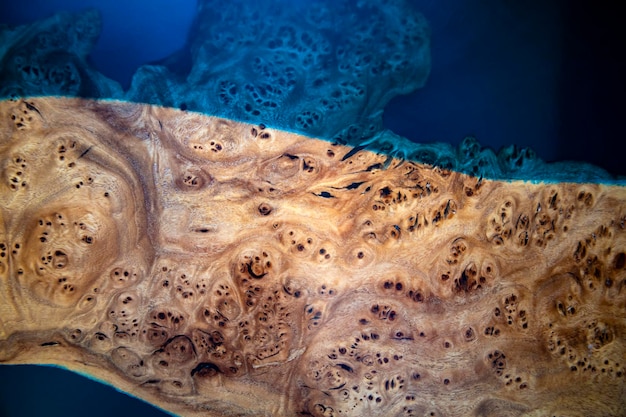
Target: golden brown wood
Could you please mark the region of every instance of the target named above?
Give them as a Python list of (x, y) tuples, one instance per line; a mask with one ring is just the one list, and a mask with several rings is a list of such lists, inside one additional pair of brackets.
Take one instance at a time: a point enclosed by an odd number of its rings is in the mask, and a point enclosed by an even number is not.
[(383, 169), (386, 156), (362, 151), (342, 161), (349, 148), (272, 129), (145, 105), (72, 99), (40, 98), (0, 103), (2, 172), (0, 195), (0, 361), (4, 363), (54, 363), (91, 375), (174, 413), (187, 416), (252, 415), (375, 416), (618, 416), (626, 406), (626, 188), (596, 184), (542, 184), (489, 181), (397, 159)]

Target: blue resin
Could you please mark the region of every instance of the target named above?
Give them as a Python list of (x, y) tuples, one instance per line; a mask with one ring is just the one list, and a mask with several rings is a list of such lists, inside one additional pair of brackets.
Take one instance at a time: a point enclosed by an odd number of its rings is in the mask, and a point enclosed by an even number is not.
[[(0, 385), (0, 417), (14, 417), (45, 416), (49, 417), (64, 416), (112, 417), (113, 415), (126, 416), (158, 417), (175, 416), (169, 412), (122, 391), (104, 381), (98, 379), (87, 373), (76, 372), (57, 365), (2, 365), (2, 381)], [(52, 379), (56, 385), (45, 385)], [(5, 395), (7, 391), (13, 393), (10, 398)], [(59, 403), (63, 403), (63, 408), (54, 406)], [(94, 403), (94, 397), (98, 402)]]
[(424, 17), (403, 0), (329, 0), (310, 2), (295, 2), (288, 7), (281, 3), (267, 2), (200, 0), (196, 20), (189, 37), (187, 53), (177, 53), (155, 65), (144, 65), (135, 72), (129, 91), (92, 68), (87, 59), (101, 28), (100, 15), (94, 10), (71, 14), (59, 14), (43, 21), (3, 32), (0, 98), (46, 95), (125, 100), (178, 108), (275, 128), (446, 168), (489, 179), (552, 182), (595, 182), (625, 184), (624, 178), (614, 178), (601, 168), (578, 162), (545, 163), (530, 150), (509, 146), (496, 153), (468, 137), (457, 147), (444, 144), (415, 144), (383, 128), (383, 111), (392, 98), (412, 92), (426, 84), (430, 69), (430, 30)]

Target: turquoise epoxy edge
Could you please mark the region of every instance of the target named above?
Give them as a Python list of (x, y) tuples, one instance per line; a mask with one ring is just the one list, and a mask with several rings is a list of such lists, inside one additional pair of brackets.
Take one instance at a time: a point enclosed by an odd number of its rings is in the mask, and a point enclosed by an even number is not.
[(2, 366), (9, 366), (13, 367), (26, 366), (33, 366), (45, 368), (55, 368), (74, 374), (79, 375), (97, 383), (104, 385), (111, 388), (116, 392), (123, 394), (133, 399), (141, 401), (141, 403), (146, 404), (164, 413), (173, 417), (179, 417), (178, 415), (162, 408), (130, 393), (120, 389), (108, 382), (100, 379), (86, 372), (76, 370), (57, 364), (25, 364), (3, 363)]
[[(214, 114), (189, 110), (183, 110), (205, 116), (223, 118), (249, 124), (265, 124), (268, 128), (285, 131), (314, 139), (324, 140), (330, 143), (338, 143), (404, 160), (437, 166), (472, 176), (490, 180), (507, 181), (524, 181), (537, 184), (542, 183), (593, 183), (622, 186), (626, 186), (626, 177), (614, 177), (601, 168), (584, 162), (568, 161), (547, 163), (535, 156), (533, 150), (526, 148), (518, 148), (513, 145), (501, 149), (497, 154), (491, 149), (482, 147), (474, 137), (467, 137), (456, 147), (446, 143), (415, 143), (388, 130), (382, 130), (374, 133), (371, 137), (358, 140), (354, 139), (338, 142), (335, 138), (313, 137), (302, 131), (288, 127), (272, 125), (262, 120), (236, 119), (224, 114)], [(101, 102), (153, 105), (168, 108), (157, 103), (130, 101), (117, 98), (92, 98)], [(72, 96), (38, 96), (42, 97), (67, 98), (77, 98)], [(35, 99), (38, 97), (25, 97), (25, 99)]]

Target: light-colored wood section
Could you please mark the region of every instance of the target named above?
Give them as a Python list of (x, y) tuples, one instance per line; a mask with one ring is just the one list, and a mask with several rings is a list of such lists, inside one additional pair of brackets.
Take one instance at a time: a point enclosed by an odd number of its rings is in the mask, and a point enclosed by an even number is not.
[(346, 157), (351, 149), (276, 130), (178, 111), (135, 104), (47, 98), (0, 103), (0, 154), (2, 158), (0, 196), (0, 358), (3, 363), (55, 363), (99, 378), (165, 409), (186, 416), (257, 415), (276, 416), (619, 416), (626, 406), (626, 187), (591, 184), (546, 184), (489, 181), (364, 151)]

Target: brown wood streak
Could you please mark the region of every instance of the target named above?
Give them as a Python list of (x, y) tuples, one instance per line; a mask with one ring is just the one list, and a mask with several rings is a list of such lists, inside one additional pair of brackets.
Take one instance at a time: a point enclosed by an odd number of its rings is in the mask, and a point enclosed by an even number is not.
[(624, 187), (595, 184), (541, 184), (482, 180), (407, 161), (394, 160), (382, 170), (386, 157), (363, 150), (342, 161), (349, 148), (276, 130), (174, 110), (136, 104), (48, 98), (1, 102), (0, 150), (3, 165), (0, 189), (0, 360), (5, 363), (52, 363), (92, 375), (178, 415), (362, 415), (599, 416), (621, 415), (625, 406), (626, 258), (626, 191)]

